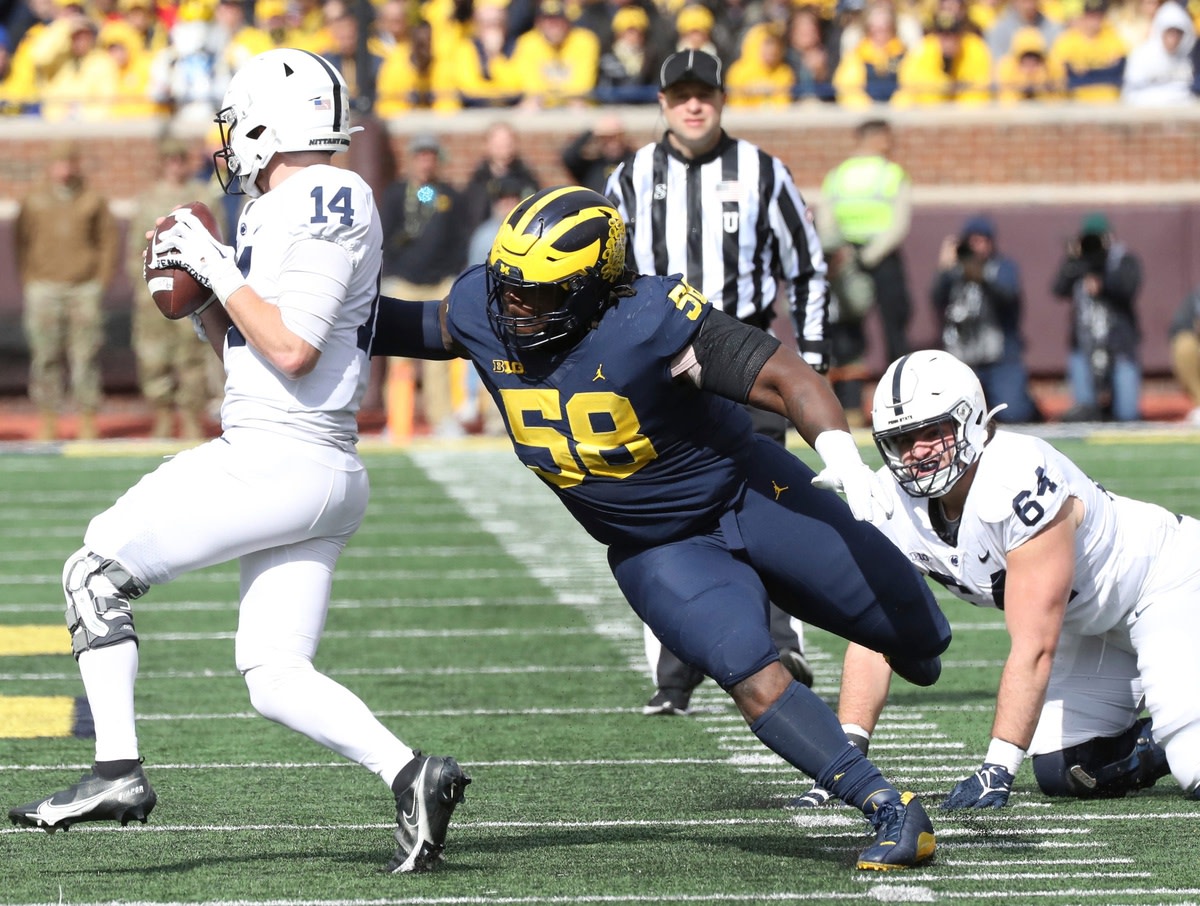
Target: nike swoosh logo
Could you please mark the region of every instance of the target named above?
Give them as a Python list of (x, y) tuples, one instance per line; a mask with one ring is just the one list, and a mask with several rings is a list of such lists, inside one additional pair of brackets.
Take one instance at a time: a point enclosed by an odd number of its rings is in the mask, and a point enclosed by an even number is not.
[(977, 555), (980, 562), (982, 563), (986, 563), (990, 557), (990, 551), (987, 551), (982, 554)]
[[(63, 818), (72, 817), (84, 814), (94, 805), (102, 801), (108, 796), (110, 791), (103, 791), (90, 797), (61, 805), (57, 805), (50, 801), (43, 802), (35, 812), (36, 816), (52, 824)], [(130, 793), (140, 793), (144, 789), (140, 786), (123, 792), (117, 797), (123, 801), (128, 799)]]
[(425, 776), (430, 762), (426, 761), (422, 768), (414, 785), (414, 791), (411, 806), (411, 814), (407, 811), (402, 813), (402, 818), (406, 825), (417, 827), (418, 823), (417, 819), (418, 813), (418, 800), (423, 784)]
[(1150, 605), (1146, 605), (1133, 611), (1133, 618), (1136, 619), (1140, 617)]

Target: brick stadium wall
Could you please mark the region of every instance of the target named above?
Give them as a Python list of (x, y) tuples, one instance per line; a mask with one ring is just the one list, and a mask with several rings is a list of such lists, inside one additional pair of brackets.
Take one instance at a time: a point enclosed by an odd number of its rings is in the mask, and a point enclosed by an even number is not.
[[(913, 230), (905, 248), (915, 309), (911, 334), (918, 345), (936, 343), (936, 330), (926, 297), (939, 242), (971, 213), (987, 211), (998, 220), (1001, 246), (1022, 264), (1027, 298), (1026, 330), (1031, 365), (1038, 374), (1052, 376), (1060, 372), (1066, 346), (1066, 311), (1049, 296), (1048, 287), (1065, 238), (1073, 232), (1082, 213), (1099, 207), (1109, 212), (1117, 231), (1144, 259), (1147, 277), (1140, 305), (1144, 331), (1143, 358), (1150, 374), (1167, 370), (1165, 327), (1183, 294), (1200, 280), (1200, 262), (1194, 261), (1200, 223), (1200, 107), (1157, 110), (1066, 107), (886, 112), (898, 137), (894, 156), (912, 175), (916, 205)], [(24, 350), (19, 328), (20, 296), (11, 251), (11, 221), (17, 202), (40, 176), (49, 144), (66, 136), (80, 141), (89, 178), (111, 198), (118, 217), (128, 216), (128, 203), (154, 171), (154, 147), (159, 127), (152, 123), (82, 125), (70, 131), (36, 122), (12, 121), (0, 132), (0, 391), (14, 392), (23, 386)], [(568, 180), (557, 156), (563, 144), (592, 120), (585, 111), (524, 114), (471, 111), (449, 116), (420, 114), (382, 124), (370, 123), (343, 162), (359, 171), (379, 190), (402, 163), (408, 137), (419, 132), (437, 133), (447, 151), (445, 173), (452, 182), (463, 184), (480, 156), (482, 131), (493, 121), (507, 118), (519, 131), (523, 154), (547, 185)], [(821, 178), (852, 149), (852, 129), (864, 115), (814, 105), (773, 113), (726, 111), (726, 128), (782, 157), (807, 195), (814, 197)], [(106, 383), (113, 389), (132, 387), (132, 367), (128, 353), (127, 287), (122, 280), (108, 292), (109, 346), (105, 358)], [(651, 141), (661, 133), (662, 121), (653, 107), (622, 110), (634, 142)], [(204, 128), (181, 134), (203, 141)], [(871, 363), (879, 370), (884, 364), (876, 352)]]

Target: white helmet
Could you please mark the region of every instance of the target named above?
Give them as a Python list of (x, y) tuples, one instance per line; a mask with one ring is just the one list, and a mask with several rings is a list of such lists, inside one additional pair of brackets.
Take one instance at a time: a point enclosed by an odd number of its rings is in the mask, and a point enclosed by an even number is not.
[[(888, 367), (875, 390), (872, 412), (873, 435), (881, 455), (903, 490), (912, 497), (940, 497), (949, 491), (971, 464), (978, 459), (988, 438), (988, 425), (993, 415), (1005, 408), (1003, 404), (987, 412), (981, 383), (971, 368), (946, 351), (922, 350), (899, 358)], [(899, 443), (902, 436), (938, 423), (952, 423), (954, 443), (949, 462), (942, 461), (946, 451), (918, 462), (904, 462), (904, 456), (910, 445)]]
[(340, 73), (322, 56), (298, 49), (282, 48), (261, 53), (242, 66), (231, 79), (216, 120), (221, 130), (223, 149), (213, 156), (226, 160), (229, 176), (221, 181), (226, 193), (259, 196), (262, 190), (255, 184), (260, 173), (277, 152), (317, 150), (339, 152), (349, 148), (352, 129), (349, 124), (350, 100), (347, 85)]

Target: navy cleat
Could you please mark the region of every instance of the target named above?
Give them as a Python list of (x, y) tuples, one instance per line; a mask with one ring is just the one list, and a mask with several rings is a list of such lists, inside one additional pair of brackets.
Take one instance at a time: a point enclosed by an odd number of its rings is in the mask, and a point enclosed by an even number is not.
[(449, 823), (456, 806), (465, 799), (465, 788), (471, 781), (452, 757), (422, 756), (415, 751), (417, 771), (415, 779), (396, 795), (398, 828), (394, 835), (399, 847), (385, 868), (388, 873), (420, 872), (431, 870), (442, 859)]
[(688, 714), (691, 691), (683, 688), (663, 687), (656, 690), (655, 694), (643, 708), (643, 714), (649, 716), (683, 716)]
[(106, 779), (89, 772), (67, 789), (40, 800), (10, 809), (7, 815), (14, 824), (43, 829), (50, 833), (59, 829), (68, 830), (71, 825), (82, 822), (116, 820), (123, 826), (134, 820), (144, 823), (158, 800), (140, 764), (133, 771), (114, 779)]
[(888, 798), (881, 802), (875, 800), (885, 794), (877, 793), (868, 799), (867, 805), (875, 810), (868, 818), (877, 830), (874, 844), (860, 854), (856, 867), (861, 870), (898, 870), (910, 868), (931, 858), (935, 850), (935, 837), (932, 823), (920, 802), (912, 792), (903, 792), (898, 800)]

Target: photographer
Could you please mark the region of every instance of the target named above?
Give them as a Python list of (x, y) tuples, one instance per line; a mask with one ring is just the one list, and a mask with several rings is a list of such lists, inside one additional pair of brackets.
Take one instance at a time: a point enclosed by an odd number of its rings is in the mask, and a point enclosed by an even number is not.
[(1115, 240), (1107, 217), (1102, 212), (1085, 215), (1078, 236), (1068, 241), (1066, 252), (1051, 289), (1055, 296), (1072, 302), (1071, 348), (1068, 359), (1068, 376), (1074, 401), (1073, 407), (1064, 415), (1064, 421), (1092, 421), (1108, 416), (1117, 421), (1138, 420), (1141, 371), (1137, 356), (1139, 334), (1134, 305), (1143, 278), (1140, 260), (1122, 243)]
[(1008, 404), (996, 416), (997, 420), (1011, 423), (1042, 421), (1041, 416), (1030, 394), (1028, 375), (1023, 359), (1023, 342), (1020, 334), (1021, 290), (1019, 269), (1015, 261), (997, 252), (995, 224), (986, 216), (976, 216), (967, 220), (958, 235), (945, 237), (939, 254), (938, 269), (931, 291), (931, 300), (941, 320), (943, 347), (975, 370), (983, 386), (986, 398), (996, 404)]
[(1186, 417), (1188, 424), (1200, 425), (1200, 286), (1196, 286), (1183, 300), (1172, 319), (1168, 329), (1172, 373), (1188, 395), (1193, 407)]

